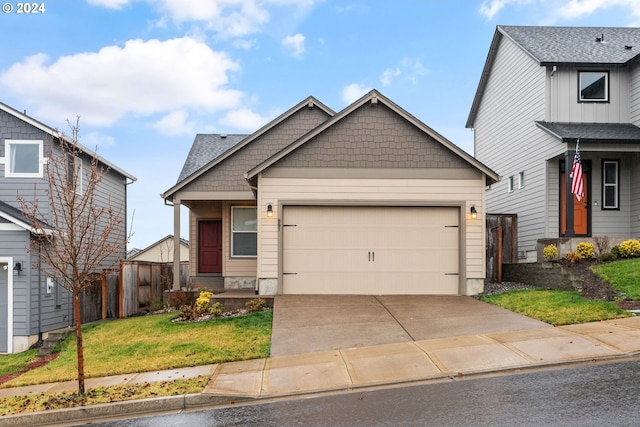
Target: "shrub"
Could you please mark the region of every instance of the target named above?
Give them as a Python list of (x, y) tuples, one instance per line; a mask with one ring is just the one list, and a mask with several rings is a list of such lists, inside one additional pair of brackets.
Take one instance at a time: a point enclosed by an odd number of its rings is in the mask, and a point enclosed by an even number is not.
[(594, 257), (595, 253), (595, 249), (593, 244), (588, 242), (580, 242), (577, 246), (576, 251), (582, 258), (583, 259), (590, 259)]
[(578, 262), (582, 260), (582, 259), (581, 255), (577, 252), (569, 252), (565, 255), (564, 259), (570, 264), (573, 264)]
[(185, 305), (187, 300), (187, 296), (186, 292), (182, 291), (175, 291), (170, 293), (169, 304), (172, 307), (178, 310), (180, 310), (182, 306), (184, 306)]
[(640, 256), (640, 241), (633, 239), (622, 241), (618, 247), (619, 249), (619, 256), (623, 258), (632, 258)]
[(608, 236), (595, 236), (597, 237), (593, 237), (597, 251), (597, 256), (601, 256), (609, 252), (610, 250), (610, 240)]
[(217, 302), (210, 306), (209, 310), (209, 314), (213, 315), (215, 317), (219, 317), (223, 314), (224, 310), (224, 306), (219, 302)]
[(599, 258), (599, 260), (603, 262), (608, 262), (613, 261), (617, 259), (616, 255), (612, 252), (602, 254)]
[(611, 250), (611, 254), (616, 258), (620, 258), (621, 256), (620, 249), (618, 245), (615, 245)]
[(200, 315), (207, 313), (209, 313), (211, 301), (210, 301), (214, 294), (210, 291), (201, 291), (199, 295), (194, 304), (194, 308), (196, 312)]
[(256, 298), (258, 299), (253, 299), (248, 301), (245, 303), (245, 307), (248, 311), (253, 313), (254, 312), (262, 311), (265, 307), (266, 305), (266, 301), (262, 298)]
[(552, 244), (546, 246), (543, 250), (543, 256), (546, 261), (550, 261), (554, 260), (558, 258), (558, 250), (556, 246)]

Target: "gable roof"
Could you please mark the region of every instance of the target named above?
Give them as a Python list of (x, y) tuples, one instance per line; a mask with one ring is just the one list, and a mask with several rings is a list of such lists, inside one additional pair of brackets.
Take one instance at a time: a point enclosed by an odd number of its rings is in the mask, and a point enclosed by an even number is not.
[(403, 109), (380, 93), (376, 90), (373, 90), (368, 93), (329, 119), (310, 131), (267, 159), (245, 174), (245, 178), (249, 183), (261, 172), (265, 170), (281, 159), (308, 142), (312, 139), (348, 116), (362, 106), (368, 103), (374, 104), (381, 103), (445, 147), (471, 165), (485, 174), (488, 185), (499, 180), (499, 175), (486, 166), (469, 154)]
[[(133, 248), (127, 251), (127, 259), (134, 258), (144, 254), (145, 253), (167, 241), (172, 243), (174, 236), (170, 234), (151, 244), (145, 248), (141, 249)], [(189, 248), (189, 241), (183, 238), (180, 238), (180, 245)]]
[(243, 134), (233, 134), (229, 135), (221, 134), (197, 134), (177, 181), (179, 183), (191, 175), (199, 170), (209, 162), (216, 159), (221, 155), (229, 150), (249, 135)]
[(213, 168), (217, 165), (257, 139), (300, 110), (304, 108), (313, 107), (318, 107), (328, 115), (333, 116), (335, 112), (312, 96), (311, 96), (300, 102), (271, 121), (257, 131), (239, 141), (225, 150), (212, 149), (203, 151), (203, 155), (209, 155), (212, 157), (206, 157), (200, 160), (203, 165), (198, 169), (183, 177), (171, 188), (160, 196), (166, 200), (171, 199), (174, 194), (187, 185)]
[(53, 228), (49, 225), (43, 221), (40, 221), (41, 225), (45, 227), (43, 230), (36, 230), (33, 224), (30, 220), (25, 217), (21, 210), (14, 207), (0, 200), (0, 217), (22, 228), (35, 234), (50, 233)]
[(593, 67), (612, 66), (623, 67), (640, 60), (640, 28), (596, 27), (556, 27), (534, 26), (504, 26), (498, 25), (495, 31), (466, 124), (466, 128), (472, 128), (497, 52), (500, 41), (504, 38), (511, 40), (541, 66), (574, 66)]
[(575, 142), (579, 139), (585, 142), (612, 143), (640, 143), (640, 128), (632, 124), (624, 123), (561, 123), (557, 122), (553, 123), (541, 121), (535, 123), (536, 125), (550, 134), (564, 142)]
[[(55, 138), (61, 138), (65, 136), (62, 132), (52, 128), (31, 117), (26, 115), (26, 113), (21, 113), (13, 108), (1, 102), (0, 103), (0, 110), (1, 110), (19, 119), (50, 135)], [(115, 171), (132, 181), (137, 181), (136, 177), (97, 154), (97, 153), (78, 143), (77, 145), (80, 150), (91, 157), (95, 157), (98, 161), (106, 166), (111, 170)], [(68, 138), (64, 138), (69, 142)]]

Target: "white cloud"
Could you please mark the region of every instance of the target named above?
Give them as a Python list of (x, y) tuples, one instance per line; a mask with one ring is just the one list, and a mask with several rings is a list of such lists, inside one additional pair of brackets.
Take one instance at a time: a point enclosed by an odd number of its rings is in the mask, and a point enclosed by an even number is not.
[(257, 44), (256, 40), (239, 39), (234, 41), (233, 40), (232, 46), (233, 44), (233, 47), (247, 51), (251, 49), (257, 45)]
[(640, 16), (640, 0), (484, 0), (479, 9), (480, 13), (489, 19), (493, 19), (500, 11), (511, 5), (518, 5), (536, 3), (542, 8), (548, 11), (549, 19), (553, 22), (560, 20), (565, 20), (569, 21), (581, 18), (592, 14), (599, 10), (616, 6), (628, 9), (630, 14), (636, 16)]
[(250, 131), (252, 132), (257, 130), (269, 121), (268, 119), (246, 108), (240, 109), (228, 112), (220, 121), (222, 125), (245, 131)]
[(115, 139), (111, 136), (102, 134), (98, 132), (94, 131), (88, 133), (84, 135), (80, 135), (80, 143), (84, 146), (92, 150), (98, 149), (98, 151), (100, 147), (110, 147), (115, 145)]
[(343, 101), (347, 104), (351, 104), (371, 90), (371, 88), (364, 87), (356, 83), (354, 83), (345, 87), (342, 92), (342, 97)]
[[(208, 111), (235, 108), (243, 96), (241, 92), (227, 88), (228, 74), (238, 70), (239, 66), (224, 53), (214, 51), (204, 43), (185, 37), (165, 41), (153, 40), (129, 40), (123, 47), (113, 46), (106, 47), (95, 53), (82, 53), (58, 58), (53, 62), (44, 54), (33, 55), (12, 66), (0, 75), (0, 91), (13, 93), (22, 98), (35, 109), (35, 115), (54, 123), (79, 114), (85, 123), (104, 126), (111, 125), (126, 114), (148, 115), (167, 112), (182, 108), (190, 108)], [(15, 81), (31, 81), (30, 85), (15, 85)]]
[(401, 73), (400, 69), (396, 67), (397, 68), (388, 68), (385, 70), (380, 78), (381, 83), (385, 86), (390, 85), (393, 80), (393, 78), (399, 76)]
[(94, 5), (101, 6), (112, 9), (119, 9), (123, 6), (131, 2), (129, 1), (131, 0), (87, 0), (88, 3)]
[(187, 121), (188, 113), (184, 110), (177, 110), (166, 115), (159, 120), (154, 125), (154, 127), (160, 134), (168, 136), (178, 136), (183, 135), (190, 136), (196, 133), (196, 121)]
[(287, 36), (283, 38), (282, 43), (283, 46), (290, 51), (291, 54), (295, 57), (300, 57), (305, 51), (305, 36), (299, 33), (291, 36)]

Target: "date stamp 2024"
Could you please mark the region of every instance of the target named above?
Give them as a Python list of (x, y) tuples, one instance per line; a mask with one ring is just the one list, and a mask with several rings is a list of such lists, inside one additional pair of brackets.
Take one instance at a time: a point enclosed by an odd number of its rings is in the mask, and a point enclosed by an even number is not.
[(1, 10), (5, 14), (42, 14), (46, 12), (45, 2), (18, 2), (16, 3), (6, 2), (2, 4)]

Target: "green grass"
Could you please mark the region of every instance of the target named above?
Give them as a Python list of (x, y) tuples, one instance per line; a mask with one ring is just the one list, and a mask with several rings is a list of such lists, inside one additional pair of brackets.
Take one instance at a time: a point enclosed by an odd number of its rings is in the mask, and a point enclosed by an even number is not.
[(24, 352), (15, 354), (4, 355), (0, 355), (0, 375), (16, 373), (20, 372), (32, 361), (37, 357), (38, 350), (29, 350)]
[[(83, 329), (85, 378), (140, 372), (144, 372), (268, 357), (270, 350), (272, 311), (268, 310), (243, 316), (188, 323), (170, 321), (177, 313), (153, 315), (117, 320), (107, 320), (84, 325)], [(75, 335), (71, 335), (60, 346), (60, 355), (47, 365), (27, 372), (4, 385), (16, 386), (77, 379), (77, 361)], [(0, 358), (0, 370), (9, 368), (9, 363), (28, 363), (17, 361), (11, 356)]]
[(601, 279), (611, 284), (614, 289), (625, 294), (627, 299), (636, 300), (640, 300), (640, 257), (634, 259), (624, 260), (603, 264), (593, 266), (592, 269)]
[(578, 292), (550, 290), (521, 290), (519, 291), (511, 291), (492, 295), (482, 296), (481, 300), (542, 321), (557, 326), (592, 322), (602, 320), (606, 320), (629, 316), (629, 314), (611, 302), (586, 299), (580, 296)]

